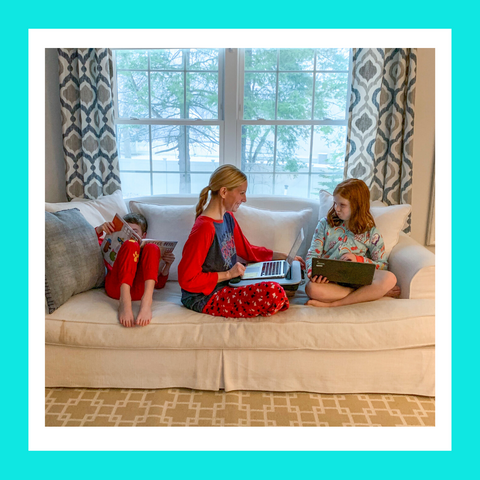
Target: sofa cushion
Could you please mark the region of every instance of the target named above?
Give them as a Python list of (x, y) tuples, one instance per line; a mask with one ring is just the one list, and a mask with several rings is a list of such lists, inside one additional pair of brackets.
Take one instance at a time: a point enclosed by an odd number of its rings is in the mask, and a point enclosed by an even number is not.
[(252, 245), (263, 246), (277, 252), (288, 254), (302, 226), (306, 237), (308, 225), (312, 214), (312, 209), (306, 209), (296, 212), (292, 211), (286, 212), (277, 211), (275, 212), (263, 210), (242, 205), (235, 214), (235, 216), (244, 234)]
[(184, 246), (189, 235), (195, 220), (195, 205), (156, 205), (138, 202), (134, 201), (130, 201), (129, 206), (131, 212), (143, 214), (148, 221), (148, 230), (147, 237), (157, 239), (171, 241), (176, 240), (178, 243), (174, 251), (176, 258), (170, 269), (169, 280), (178, 280), (178, 266)]
[(78, 209), (70, 209), (53, 213), (45, 212), (45, 294), (49, 312), (52, 313), (74, 295), (103, 285), (105, 270), (103, 259), (94, 228), (89, 224)]
[(74, 199), (70, 202), (50, 203), (45, 202), (45, 210), (48, 212), (55, 212), (74, 208), (78, 209), (90, 224), (94, 227), (98, 226), (107, 221), (111, 221), (117, 212), (122, 217), (128, 213), (121, 190), (117, 190), (113, 194), (100, 197), (94, 200), (81, 199), (81, 198)]
[[(327, 309), (305, 306), (306, 296), (302, 287), (293, 299), (288, 310), (269, 317), (259, 317), (249, 320), (227, 319), (197, 313), (183, 307), (180, 302), (181, 293), (178, 283), (169, 281), (164, 289), (154, 291), (151, 324), (145, 327), (125, 328), (119, 324), (117, 316), (118, 302), (108, 297), (102, 289), (92, 290), (75, 296), (53, 314), (46, 316), (46, 344), (97, 348), (160, 349), (183, 349), (310, 350), (339, 351), (378, 351), (435, 345), (434, 300), (402, 300), (386, 298), (378, 301)], [(133, 302), (134, 313), (138, 312), (140, 302)]]
[[(383, 238), (387, 257), (389, 256), (392, 250), (398, 242), (400, 233), (403, 229), (406, 221), (411, 210), (411, 205), (406, 204), (386, 206), (380, 201), (371, 202), (370, 210), (375, 221), (375, 223)], [(319, 220), (327, 216), (329, 210), (333, 204), (333, 195), (323, 190), (319, 194), (319, 200), (320, 204), (319, 211)]]

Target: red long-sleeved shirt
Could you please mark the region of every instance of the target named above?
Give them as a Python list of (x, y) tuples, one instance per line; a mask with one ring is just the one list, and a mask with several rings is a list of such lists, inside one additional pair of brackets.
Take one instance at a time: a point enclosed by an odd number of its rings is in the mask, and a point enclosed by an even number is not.
[(272, 260), (273, 251), (263, 247), (252, 246), (243, 234), (239, 225), (231, 212), (226, 212), (223, 221), (217, 221), (202, 215), (198, 217), (192, 229), (189, 237), (184, 247), (181, 260), (178, 269), (179, 282), (182, 289), (182, 304), (197, 311), (202, 311), (203, 307), (208, 301), (211, 295), (225, 286), (229, 281), (218, 283), (218, 272), (224, 272), (233, 267), (237, 261), (237, 254), (248, 262), (254, 262)]

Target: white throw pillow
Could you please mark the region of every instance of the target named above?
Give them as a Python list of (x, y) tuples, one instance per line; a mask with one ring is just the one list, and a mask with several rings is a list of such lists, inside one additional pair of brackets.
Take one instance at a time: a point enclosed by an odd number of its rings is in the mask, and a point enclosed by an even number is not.
[(45, 210), (52, 213), (63, 210), (77, 208), (92, 226), (96, 227), (102, 224), (106, 221), (111, 221), (117, 212), (122, 217), (128, 213), (122, 194), (121, 190), (118, 190), (111, 195), (103, 196), (95, 200), (79, 199), (75, 199), (70, 202), (50, 203), (45, 202)]
[(303, 226), (305, 235), (307, 235), (308, 223), (312, 214), (312, 209), (307, 209), (297, 212), (275, 212), (258, 209), (242, 205), (234, 215), (238, 222), (244, 235), (252, 245), (261, 246), (265, 247), (277, 252), (288, 254), (301, 228)]
[(195, 205), (157, 205), (138, 202), (134, 201), (129, 201), (129, 207), (131, 212), (142, 214), (147, 219), (148, 225), (147, 237), (162, 240), (178, 242), (174, 252), (176, 258), (170, 270), (169, 280), (178, 280), (178, 267), (184, 246), (187, 240), (195, 220)]
[(90, 200), (78, 198), (72, 200), (72, 202), (78, 203), (79, 202), (83, 203), (87, 203), (99, 211), (106, 220), (111, 221), (117, 212), (122, 218), (128, 213), (127, 207), (123, 198), (122, 190), (116, 190), (113, 194), (100, 197), (94, 200)]
[[(406, 221), (411, 210), (411, 205), (407, 204), (395, 205), (387, 206), (380, 201), (375, 201), (371, 203), (370, 210), (375, 221), (375, 223), (384, 240), (386, 253), (387, 257), (398, 242), (400, 233), (403, 229)], [(322, 190), (319, 194), (320, 207), (319, 208), (319, 220), (327, 216), (328, 211), (331, 207), (333, 203), (333, 195), (328, 192)]]

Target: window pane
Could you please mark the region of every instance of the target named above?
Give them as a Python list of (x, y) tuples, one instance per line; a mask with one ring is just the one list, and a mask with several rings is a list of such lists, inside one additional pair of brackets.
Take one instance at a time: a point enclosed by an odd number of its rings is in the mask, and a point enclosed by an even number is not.
[(209, 119), (218, 119), (218, 73), (214, 72), (208, 73), (187, 73), (187, 83), (188, 87), (187, 94), (188, 118), (196, 118), (204, 120)]
[(280, 71), (291, 70), (313, 70), (314, 66), (314, 49), (280, 49), (280, 53), (279, 68)]
[(348, 84), (348, 74), (337, 73), (316, 74), (315, 93), (315, 119), (319, 120), (328, 119), (345, 119), (346, 113), (346, 107)]
[(284, 195), (300, 197), (308, 197), (308, 174), (276, 174), (275, 177), (275, 182), (274, 195)]
[(219, 165), (219, 126), (188, 126), (189, 140), (190, 171), (196, 171), (213, 172)]
[(260, 118), (271, 120), (275, 119), (276, 73), (245, 73), (244, 92), (244, 119), (251, 120), (256, 120)]
[(167, 119), (178, 118), (184, 118), (184, 86), (183, 73), (160, 73), (156, 72), (151, 74), (151, 87), (152, 91), (151, 106), (151, 118), (157, 118)]
[(116, 63), (117, 69), (138, 70), (148, 70), (148, 54), (147, 50), (116, 50)]
[(119, 162), (121, 170), (150, 170), (149, 132), (149, 127), (145, 125), (117, 125), (117, 141), (119, 157)]
[(200, 193), (201, 189), (208, 185), (210, 177), (210, 174), (203, 174), (169, 173), (167, 174), (153, 174), (153, 194), (166, 194), (189, 193)]
[(331, 48), (327, 48), (323, 49), (317, 49), (317, 61), (316, 70), (343, 70), (348, 71), (349, 67), (349, 59), (350, 49), (346, 48), (333, 49)]
[(189, 52), (189, 60), (187, 70), (209, 70), (218, 71), (218, 59), (219, 53), (217, 49), (191, 49)]
[(277, 49), (263, 49), (245, 49), (245, 70), (257, 70), (261, 71), (272, 70), (276, 70), (277, 66)]
[(266, 172), (273, 171), (274, 143), (274, 127), (262, 125), (246, 125), (242, 127), (242, 169), (245, 173), (254, 172)]
[(212, 175), (208, 174), (205, 174), (193, 173), (190, 175), (191, 185), (191, 193), (198, 194), (199, 194), (201, 190), (209, 184), (210, 176)]
[(124, 118), (148, 118), (148, 78), (146, 72), (119, 72), (117, 76), (118, 80), (118, 95), (119, 117)]
[(151, 195), (150, 178), (150, 173), (137, 173), (121, 172), (122, 192), (124, 197), (126, 198)]
[[(248, 194), (252, 195), (265, 194), (272, 194), (273, 180), (273, 174), (257, 174), (247, 173), (248, 187)], [(248, 195), (247, 198), (248, 201)]]
[(179, 150), (179, 146), (183, 140), (181, 133), (185, 127), (173, 125), (167, 125), (163, 126), (159, 125), (152, 125), (152, 147), (153, 169), (157, 171), (179, 171), (179, 159), (180, 155)]
[(310, 146), (311, 126), (287, 126), (281, 125), (277, 127), (276, 171), (293, 172), (291, 173), (304, 172), (308, 172), (309, 168)]
[(279, 73), (279, 91), (277, 119), (282, 120), (294, 119), (299, 120), (312, 119), (312, 113), (313, 77), (313, 73)]
[[(335, 186), (343, 180), (344, 164), (346, 144), (346, 127), (342, 126), (316, 126), (314, 129), (314, 135), (312, 161), (312, 174), (314, 171), (322, 174), (316, 177), (315, 182), (312, 175), (311, 189), (317, 187), (332, 192)], [(318, 187), (319, 182), (324, 186)]]
[(150, 50), (150, 68), (153, 70), (162, 70), (183, 69), (183, 51), (179, 49), (164, 49), (160, 50)]
[(320, 190), (325, 190), (332, 193), (337, 185), (343, 181), (343, 168), (339, 169), (326, 169), (320, 174), (312, 174), (311, 179), (310, 198), (318, 196)]

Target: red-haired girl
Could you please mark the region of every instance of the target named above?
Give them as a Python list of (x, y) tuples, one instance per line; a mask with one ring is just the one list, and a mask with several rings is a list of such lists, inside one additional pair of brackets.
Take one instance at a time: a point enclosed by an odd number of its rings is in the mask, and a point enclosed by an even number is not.
[[(310, 299), (306, 304), (321, 307), (332, 307), (376, 300), (388, 294), (394, 296), (399, 295), (399, 289), (396, 285), (396, 276), (391, 272), (387, 271), (387, 264), (383, 239), (376, 227), (374, 220), (370, 212), (370, 193), (368, 187), (362, 180), (354, 179), (349, 179), (337, 185), (333, 193), (334, 203), (326, 217), (319, 221), (306, 258), (307, 272), (310, 281), (306, 284), (306, 292)], [(314, 257), (337, 259), (346, 261), (372, 263), (376, 265), (373, 283), (356, 289), (330, 282), (327, 278), (320, 276), (312, 276), (312, 261)]]

